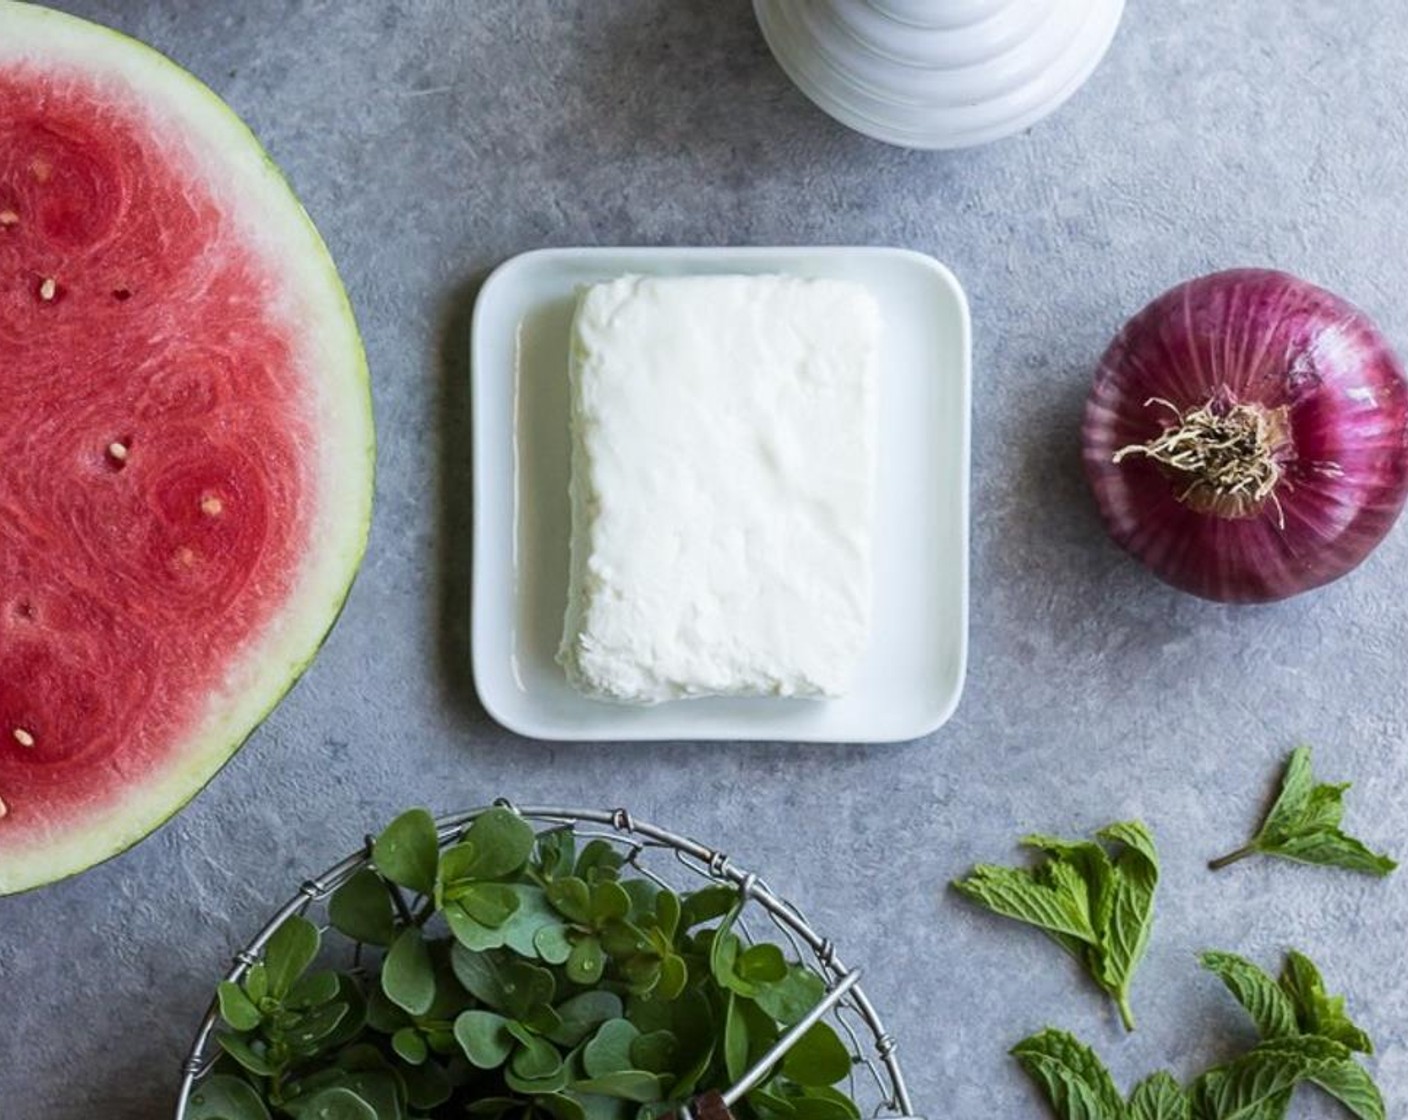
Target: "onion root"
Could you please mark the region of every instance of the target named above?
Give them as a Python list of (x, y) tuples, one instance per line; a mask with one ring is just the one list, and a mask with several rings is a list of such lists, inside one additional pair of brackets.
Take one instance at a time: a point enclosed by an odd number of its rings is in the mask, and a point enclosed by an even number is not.
[(1285, 527), (1284, 512), (1275, 492), (1283, 480), (1282, 458), (1288, 445), (1286, 408), (1270, 409), (1255, 403), (1232, 403), (1214, 399), (1199, 407), (1185, 410), (1162, 398), (1150, 398), (1145, 407), (1159, 405), (1171, 411), (1177, 420), (1148, 443), (1130, 444), (1113, 453), (1113, 461), (1117, 464), (1130, 455), (1141, 455), (1166, 466), (1186, 479), (1188, 484), (1178, 499), (1200, 511), (1230, 518), (1253, 518), (1268, 504), (1274, 509), (1279, 529)]

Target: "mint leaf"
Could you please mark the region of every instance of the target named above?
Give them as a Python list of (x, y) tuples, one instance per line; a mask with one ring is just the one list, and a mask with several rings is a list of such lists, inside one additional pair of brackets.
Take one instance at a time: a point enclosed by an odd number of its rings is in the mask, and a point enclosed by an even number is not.
[(1096, 835), (1103, 841), (1125, 846), (1114, 861), (1110, 876), (1111, 883), (1103, 892), (1104, 902), (1096, 911), (1100, 950), (1091, 967), (1097, 978), (1115, 997), (1126, 1029), (1133, 1029), (1134, 1023), (1129, 1001), (1129, 988), (1133, 975), (1146, 950), (1152, 926), (1152, 908), (1159, 875), (1157, 854), (1150, 831), (1141, 822), (1119, 822), (1102, 830)]
[(1346, 1059), (1308, 1076), (1308, 1080), (1338, 1100), (1354, 1115), (1362, 1120), (1385, 1120), (1385, 1107), (1379, 1090), (1367, 1072), (1353, 1060)]
[(1261, 1120), (1276, 1103), (1298, 1085), (1333, 1073), (1350, 1055), (1346, 1048), (1328, 1039), (1302, 1036), (1264, 1042), (1234, 1062), (1207, 1072), (1196, 1082), (1193, 1093), (1195, 1108), (1201, 1120)]
[(1168, 1072), (1159, 1072), (1152, 1075), (1136, 1086), (1131, 1094), (1126, 1114), (1129, 1120), (1192, 1120), (1192, 1102), (1176, 1080)]
[(1286, 838), (1271, 845), (1261, 845), (1258, 850), (1266, 854), (1301, 863), (1334, 867), (1384, 878), (1397, 868), (1397, 862), (1385, 854), (1375, 853), (1361, 841), (1336, 830), (1313, 832)]
[(1373, 852), (1361, 841), (1344, 833), (1339, 827), (1343, 813), (1343, 797), (1350, 784), (1316, 784), (1312, 771), (1310, 747), (1299, 747), (1292, 753), (1287, 763), (1279, 793), (1256, 835), (1248, 844), (1209, 863), (1210, 868), (1217, 870), (1255, 854), (1265, 854), (1304, 863), (1335, 867), (1384, 877), (1396, 868), (1396, 862), (1386, 855)]
[(1284, 989), (1268, 974), (1250, 961), (1230, 953), (1210, 951), (1200, 954), (1201, 966), (1216, 975), (1250, 1015), (1263, 1039), (1277, 1039), (1299, 1034), (1296, 1008)]
[(952, 884), (961, 894), (999, 914), (1039, 927), (1085, 965), (1092, 978), (1116, 1000), (1125, 1027), (1132, 1030), (1134, 1025), (1129, 996), (1132, 977), (1145, 952), (1152, 925), (1153, 903), (1159, 875), (1157, 854), (1150, 830), (1140, 822), (1116, 822), (1096, 834), (1100, 843), (1064, 840), (1048, 836), (1027, 836), (1021, 843), (1041, 851), (1046, 861), (1031, 869), (978, 865), (969, 877)]
[(1043, 1090), (1053, 1110), (1061, 1120), (1123, 1120), (1124, 1102), (1105, 1066), (1091, 1050), (1067, 1032), (1048, 1029), (1019, 1043), (1010, 1051), (1025, 1071)]
[(1346, 1014), (1344, 997), (1327, 995), (1319, 969), (1301, 953), (1292, 950), (1288, 953), (1279, 984), (1294, 1007), (1294, 1015), (1302, 1033), (1329, 1038), (1356, 1052), (1372, 1054), (1374, 1049), (1371, 1039)]
[(967, 879), (954, 882), (953, 886), (960, 893), (997, 914), (1020, 921), (1080, 943), (1095, 944), (1096, 934), (1090, 919), (1088, 892), (1079, 872), (1067, 864), (1051, 863), (1046, 873), (992, 865), (977, 865)]

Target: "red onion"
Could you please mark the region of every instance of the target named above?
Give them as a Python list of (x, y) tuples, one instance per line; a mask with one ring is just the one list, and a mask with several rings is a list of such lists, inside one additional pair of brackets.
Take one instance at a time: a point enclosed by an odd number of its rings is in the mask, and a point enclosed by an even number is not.
[(1408, 382), (1384, 339), (1363, 313), (1337, 296), (1287, 274), (1264, 270), (1233, 270), (1186, 282), (1161, 295), (1127, 323), (1104, 355), (1086, 405), (1083, 432), (1085, 469), (1109, 532), (1116, 541), (1170, 585), (1225, 603), (1275, 601), (1327, 583), (1355, 568), (1386, 535), (1408, 495)]

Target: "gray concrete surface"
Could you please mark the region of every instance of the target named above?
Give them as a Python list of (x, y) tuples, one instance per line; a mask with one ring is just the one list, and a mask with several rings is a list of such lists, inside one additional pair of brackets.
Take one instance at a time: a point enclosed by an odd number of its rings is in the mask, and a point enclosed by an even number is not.
[[(1406, 529), (1401, 527), (1359, 573), (1315, 595), (1268, 609), (1222, 609), (1167, 591), (1105, 541), (1077, 470), (1077, 418), (1095, 357), (1123, 318), (1172, 282), (1222, 266), (1268, 263), (1304, 274), (1363, 304), (1401, 347), (1407, 343), (1408, 34), (1398, 0), (1133, 3), (1107, 63), (1055, 119), (987, 149), (941, 156), (893, 150), (842, 130), (797, 94), (769, 58), (743, 0), (316, 0), (73, 0), (63, 5), (155, 43), (223, 92), (286, 169), (340, 261), (370, 349), (382, 452), (371, 552), (344, 617), (312, 673), (190, 810), (128, 855), (72, 881), (0, 903), (0, 1113), (8, 1120), (131, 1120), (168, 1115), (180, 1059), (216, 974), (274, 900), (409, 802), (446, 810), (494, 797), (617, 805), (726, 847), (802, 901), (857, 962), (898, 1037), (918, 1107), (931, 1117), (1027, 1117), (1039, 1109), (1006, 1048), (1044, 1023), (1067, 1026), (1099, 1045), (1122, 1084), (1164, 1064), (1184, 1076), (1248, 1040), (1241, 1014), (1193, 962), (1195, 949), (1218, 945), (1272, 964), (1289, 943), (1317, 957), (1381, 1045), (1373, 1066), (1394, 1110), (1408, 1104), (1408, 872), (1386, 882), (1266, 862), (1211, 876), (1202, 863), (1248, 832), (1287, 749), (1308, 740), (1329, 775), (1356, 779), (1350, 822), (1370, 839), (1408, 854)], [(544, 244), (896, 243), (936, 254), (968, 285), (975, 318), (973, 661), (958, 717), (929, 741), (885, 747), (543, 745), (520, 740), (488, 722), (473, 698), (466, 645), (469, 537), (466, 334), (477, 279), (506, 256)], [(1126, 1039), (1103, 1001), (1045, 939), (963, 906), (943, 886), (975, 861), (1014, 858), (1013, 839), (1027, 829), (1075, 833), (1136, 813), (1154, 826), (1166, 861), (1154, 940), (1134, 993), (1142, 1028)], [(1295, 1115), (1334, 1115), (1306, 1097)]]

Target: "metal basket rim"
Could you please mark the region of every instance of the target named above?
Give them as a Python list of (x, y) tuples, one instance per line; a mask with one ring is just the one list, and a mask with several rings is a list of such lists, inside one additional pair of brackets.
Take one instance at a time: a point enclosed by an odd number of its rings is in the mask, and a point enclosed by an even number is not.
[[(736, 886), (743, 897), (758, 904), (773, 921), (800, 938), (814, 953), (823, 976), (834, 984), (852, 973), (838, 956), (833, 942), (817, 933), (796, 906), (775, 894), (758, 875), (735, 864), (726, 853), (637, 818), (624, 808), (606, 810), (541, 806), (520, 806), (502, 797), (490, 804), (434, 818), (440, 848), (455, 841), (477, 817), (495, 807), (507, 808), (526, 820), (575, 828), (579, 824), (605, 826), (617, 833), (616, 841), (634, 845), (637, 854), (645, 847), (671, 848), (679, 860), (707, 878)], [(371, 864), (372, 836), (368, 835), (363, 847), (301, 883), (296, 893), (277, 909), (245, 947), (234, 954), (233, 964), (220, 979), (237, 983), (258, 958), (269, 938), (292, 916), (304, 913), (313, 903), (325, 901), (348, 879)], [(894, 1093), (882, 1106), (894, 1110), (897, 1120), (913, 1120), (914, 1112), (896, 1052), (897, 1044), (858, 982), (845, 998), (873, 1035), (875, 1058), (884, 1066)], [(219, 1021), (218, 997), (213, 996), (181, 1067), (182, 1076), (174, 1120), (184, 1120), (191, 1093), (216, 1060), (209, 1047)]]

